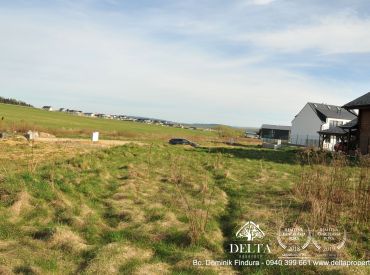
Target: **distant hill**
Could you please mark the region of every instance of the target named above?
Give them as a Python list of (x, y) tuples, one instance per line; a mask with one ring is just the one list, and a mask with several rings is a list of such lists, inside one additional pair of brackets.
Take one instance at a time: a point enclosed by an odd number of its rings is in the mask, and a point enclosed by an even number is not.
[[(193, 127), (203, 129), (212, 129), (221, 126), (226, 126), (238, 129), (242, 129), (248, 132), (249, 133), (256, 133), (259, 129), (256, 127), (239, 127), (233, 126), (214, 123), (180, 123), (167, 120), (153, 118), (136, 116), (128, 116), (126, 117), (137, 119), (154, 120), (159, 121), (176, 124), (180, 124), (189, 127)], [(22, 106), (30, 107), (34, 107), (34, 106), (23, 101), (10, 98), (0, 97), (0, 103), (7, 104)]]
[(249, 133), (257, 133), (259, 130), (259, 128), (255, 127), (245, 127), (245, 131)]
[[(221, 124), (207, 124), (195, 123), (193, 124), (184, 124), (187, 126), (199, 128), (215, 128), (219, 126), (224, 126)], [(255, 133), (260, 129), (256, 127), (240, 127), (225, 125), (227, 126), (239, 129), (242, 129), (248, 132), (249, 133)]]
[(18, 100), (10, 98), (5, 98), (0, 96), (0, 103), (16, 105), (22, 106), (33, 107), (35, 107), (29, 104), (28, 104), (25, 102)]
[(198, 123), (186, 124), (187, 123), (183, 124), (190, 127), (202, 128), (206, 129), (207, 128), (214, 128), (222, 125), (220, 124), (206, 124)]
[(31, 129), (52, 134), (58, 137), (67, 137), (90, 138), (93, 131), (100, 131), (102, 139), (118, 139), (123, 138), (127, 139), (146, 140), (162, 139), (164, 137), (182, 137), (190, 139), (204, 137), (214, 136), (214, 132), (204, 131), (192, 131), (185, 129), (173, 127), (163, 127), (159, 125), (149, 124), (130, 121), (109, 119), (101, 119), (69, 114), (65, 112), (52, 112), (43, 110), (36, 108), (25, 108), (21, 106), (0, 103), (0, 116), (5, 118), (1, 126), (1, 130), (14, 129), (20, 132), (25, 132)]

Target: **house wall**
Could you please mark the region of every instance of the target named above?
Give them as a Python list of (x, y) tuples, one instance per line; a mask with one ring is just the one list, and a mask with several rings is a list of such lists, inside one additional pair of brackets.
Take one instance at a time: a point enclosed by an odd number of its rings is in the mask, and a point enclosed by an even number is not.
[[(328, 118), (325, 123), (321, 126), (321, 129), (324, 130), (329, 129), (332, 121), (333, 121), (337, 122), (337, 126), (338, 125), (343, 125), (351, 121), (349, 120), (348, 120)], [(330, 141), (324, 141), (322, 145), (324, 149), (332, 151), (334, 151), (334, 147), (335, 145), (339, 140), (334, 136), (333, 135), (330, 139)], [(339, 121), (341, 123), (339, 124), (338, 123)]]
[[(291, 136), (290, 140), (292, 144), (307, 146), (319, 146), (320, 137), (317, 131), (329, 129), (332, 121), (339, 122), (343, 125), (344, 124), (350, 121), (350, 120), (337, 119), (333, 118), (327, 118), (325, 122), (321, 121), (321, 120), (314, 111), (308, 103), (305, 106), (292, 122)], [(323, 145), (323, 149), (334, 150), (334, 146), (337, 142), (336, 137), (332, 136), (330, 141), (324, 141), (322, 145)]]
[(261, 138), (274, 139), (279, 139), (287, 141), (289, 140), (290, 131), (288, 130), (267, 129), (266, 129), (261, 129), (261, 134), (260, 132)]
[(274, 134), (275, 138), (274, 136), (275, 139), (279, 139), (283, 140), (288, 141), (290, 137), (290, 131), (288, 130), (274, 130)]
[(292, 122), (291, 135), (290, 140), (292, 144), (307, 146), (319, 146), (319, 136), (318, 131), (321, 130), (321, 126), (323, 123), (318, 117), (312, 108), (307, 104), (304, 107), (294, 119)]
[(328, 118), (326, 122), (326, 124), (325, 122), (322, 126), (322, 129), (320, 130), (325, 130), (330, 128), (330, 125), (332, 121), (338, 122), (342, 123), (339, 125), (343, 125), (349, 122), (351, 120), (338, 119)]
[(369, 148), (370, 142), (370, 109), (362, 109), (364, 110), (360, 110), (359, 123), (359, 130), (360, 128), (359, 135), (359, 146), (362, 154), (368, 154), (370, 150)]

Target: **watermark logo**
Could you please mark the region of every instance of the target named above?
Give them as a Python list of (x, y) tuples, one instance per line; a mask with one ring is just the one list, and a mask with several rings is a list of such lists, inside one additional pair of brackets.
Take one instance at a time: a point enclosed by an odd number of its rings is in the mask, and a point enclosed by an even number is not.
[(258, 227), (260, 226), (251, 221), (248, 221), (247, 223), (242, 226), (236, 234), (236, 237), (239, 238), (246, 238), (248, 242), (249, 241), (253, 241), (255, 239), (262, 239), (265, 235), (265, 233)]
[(302, 251), (306, 249), (310, 243), (312, 239), (310, 230), (307, 227), (296, 224), (291, 226), (281, 226), (278, 231), (277, 238), (278, 243), (285, 252), (282, 257), (296, 257), (303, 256)]
[(229, 244), (229, 250), (228, 248), (229, 253), (239, 255), (240, 258), (249, 259), (259, 259), (262, 255), (271, 253), (270, 247), (269, 247), (268, 243), (261, 241), (265, 236), (265, 234), (257, 224), (251, 221), (246, 222), (235, 234), (236, 238), (234, 242)]
[(336, 252), (344, 247), (347, 240), (347, 235), (346, 230), (335, 226), (324, 226), (317, 229), (313, 231), (313, 237), (312, 241), (317, 250), (321, 252), (326, 254), (326, 257), (335, 257), (337, 256)]

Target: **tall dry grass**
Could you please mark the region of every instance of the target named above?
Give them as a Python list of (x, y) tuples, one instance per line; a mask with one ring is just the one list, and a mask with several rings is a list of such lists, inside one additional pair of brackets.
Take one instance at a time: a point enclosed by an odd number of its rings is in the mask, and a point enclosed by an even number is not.
[[(211, 185), (206, 175), (203, 176), (201, 182), (196, 184), (199, 190), (197, 196), (195, 196), (196, 201), (194, 201), (194, 197), (189, 194), (189, 188), (194, 190), (194, 183), (189, 182), (191, 177), (182, 167), (182, 160), (178, 157), (171, 157), (171, 168), (170, 181), (176, 188), (177, 197), (174, 197), (183, 213), (186, 215), (188, 223), (188, 235), (192, 244), (198, 244), (206, 232), (207, 227), (210, 217), (210, 209), (215, 199), (215, 185)], [(215, 163), (214, 165), (219, 165)]]
[(45, 131), (45, 129), (32, 123), (26, 122), (25, 121), (13, 122), (0, 121), (0, 131), (2, 132), (21, 133), (25, 133), (30, 130), (35, 131)]
[[(4, 132), (24, 134), (30, 130), (33, 131), (44, 132), (52, 134), (59, 137), (90, 137), (92, 133), (97, 129), (88, 128), (84, 128), (80, 129), (60, 127), (61, 128), (49, 128), (40, 126), (23, 120), (19, 121), (6, 121), (0, 119), (0, 132)], [(101, 136), (111, 139), (128, 139), (139, 138), (142, 136), (138, 133), (133, 132), (131, 131), (114, 130), (110, 131), (100, 131)]]
[(40, 162), (40, 158), (37, 157), (34, 150), (34, 140), (30, 140), (29, 142), (28, 140), (30, 147), (30, 151), (26, 154), (28, 165), (28, 172), (30, 173), (34, 173), (37, 169), (39, 166)]
[(314, 225), (322, 225), (328, 223), (336, 224), (345, 221), (366, 224), (370, 219), (370, 206), (369, 202), (370, 196), (370, 157), (366, 156), (357, 156), (356, 159), (349, 159), (346, 155), (339, 153), (331, 153), (319, 150), (309, 149), (301, 153), (299, 157), (302, 167), (300, 179), (293, 192), (298, 198), (304, 202), (305, 207), (309, 212), (309, 222)]

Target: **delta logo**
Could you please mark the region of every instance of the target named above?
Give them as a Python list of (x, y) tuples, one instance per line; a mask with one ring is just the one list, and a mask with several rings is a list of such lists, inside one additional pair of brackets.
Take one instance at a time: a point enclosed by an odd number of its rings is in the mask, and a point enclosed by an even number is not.
[(252, 221), (249, 221), (243, 225), (236, 233), (236, 239), (241, 241), (229, 244), (229, 253), (234, 254), (268, 254), (272, 252), (268, 244), (263, 243), (262, 241), (265, 236), (265, 233), (261, 229), (258, 224), (257, 224)]

